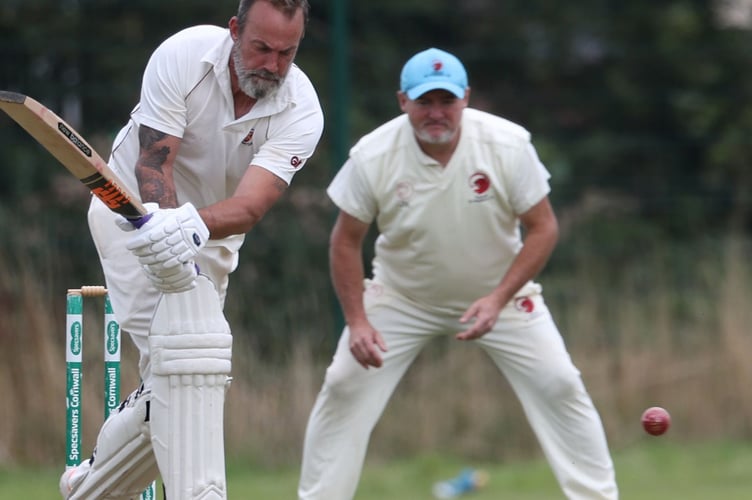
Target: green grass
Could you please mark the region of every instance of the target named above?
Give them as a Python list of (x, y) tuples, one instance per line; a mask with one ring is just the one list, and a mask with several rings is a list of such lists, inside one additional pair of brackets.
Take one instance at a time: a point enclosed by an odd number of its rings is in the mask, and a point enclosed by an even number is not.
[[(752, 490), (752, 444), (738, 443), (724, 443), (681, 445), (669, 441), (650, 438), (637, 446), (614, 454), (622, 500), (705, 500), (716, 497), (726, 500), (748, 499)], [(486, 488), (467, 496), (468, 500), (487, 500), (505, 498), (520, 500), (547, 500), (563, 498), (548, 468), (543, 461), (507, 464), (469, 463), (439, 457), (422, 457), (411, 460), (377, 464), (369, 462), (365, 468), (356, 500), (431, 500), (430, 488), (433, 482), (452, 476), (465, 466), (483, 467), (490, 473), (490, 481)], [(235, 500), (255, 498), (267, 500), (295, 500), (297, 468), (268, 470), (232, 462), (228, 467), (228, 497)], [(0, 471), (0, 500), (27, 498), (37, 500), (59, 500), (57, 489), (58, 470), (13, 469)]]

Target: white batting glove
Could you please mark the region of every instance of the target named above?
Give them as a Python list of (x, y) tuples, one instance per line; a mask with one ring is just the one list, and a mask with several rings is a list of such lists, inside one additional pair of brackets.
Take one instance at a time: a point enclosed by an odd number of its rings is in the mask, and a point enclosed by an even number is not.
[(164, 269), (171, 268), (191, 261), (205, 245), (209, 237), (209, 231), (195, 207), (191, 203), (187, 203), (176, 209), (160, 209), (150, 214), (150, 217), (137, 232), (135, 236), (127, 243), (126, 247), (137, 256), (141, 264), (152, 268), (158, 276), (161, 272), (160, 267)]
[(193, 289), (196, 285), (195, 281), (200, 269), (193, 261), (189, 261), (170, 268), (147, 266), (141, 266), (147, 277), (157, 289), (165, 293), (179, 293)]

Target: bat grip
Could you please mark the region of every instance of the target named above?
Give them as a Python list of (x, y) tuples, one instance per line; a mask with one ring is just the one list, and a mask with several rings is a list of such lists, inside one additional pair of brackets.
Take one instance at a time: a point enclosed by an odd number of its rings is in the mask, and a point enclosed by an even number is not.
[(129, 223), (130, 221), (136, 229), (140, 229), (144, 224), (149, 221), (153, 213), (148, 213), (140, 217), (132, 219), (129, 219)]

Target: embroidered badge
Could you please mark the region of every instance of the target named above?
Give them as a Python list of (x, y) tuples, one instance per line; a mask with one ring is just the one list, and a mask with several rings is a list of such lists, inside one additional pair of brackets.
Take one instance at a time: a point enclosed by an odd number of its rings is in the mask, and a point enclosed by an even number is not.
[(412, 197), (414, 190), (412, 184), (406, 181), (400, 181), (396, 186), (395, 190), (395, 194), (398, 200), (399, 206), (408, 206), (409, 202)]
[(490, 190), (491, 186), (491, 179), (485, 172), (477, 171), (470, 176), (467, 183), (472, 191), (472, 198), (468, 201), (472, 203), (484, 202), (493, 198), (493, 192)]
[(255, 130), (256, 129), (252, 128), (242, 141), (243, 146), (244, 145), (252, 145), (253, 143), (253, 138)]
[(517, 310), (522, 312), (531, 313), (534, 311), (535, 307), (533, 300), (529, 297), (519, 297), (514, 300), (514, 305)]
[(491, 183), (489, 177), (485, 173), (481, 172), (476, 172), (470, 176), (469, 183), (472, 189), (476, 194), (481, 195), (485, 193), (490, 187)]

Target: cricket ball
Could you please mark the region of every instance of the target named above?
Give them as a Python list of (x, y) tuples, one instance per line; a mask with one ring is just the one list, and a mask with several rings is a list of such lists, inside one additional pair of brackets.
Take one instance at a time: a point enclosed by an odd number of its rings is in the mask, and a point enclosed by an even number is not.
[(656, 436), (664, 434), (670, 426), (671, 422), (671, 418), (668, 412), (664, 408), (658, 407), (651, 407), (644, 411), (641, 418), (642, 425), (645, 431), (649, 434)]

